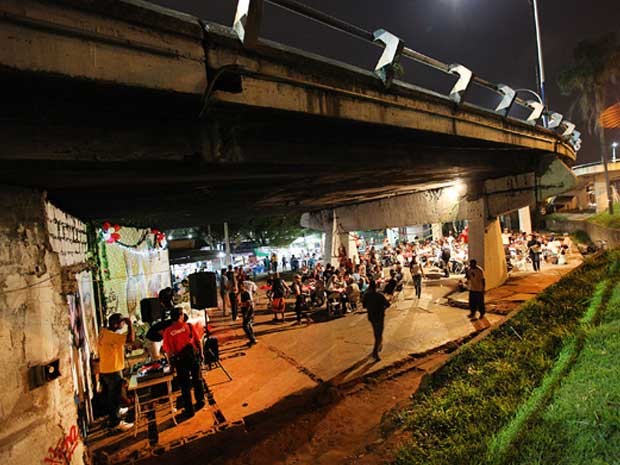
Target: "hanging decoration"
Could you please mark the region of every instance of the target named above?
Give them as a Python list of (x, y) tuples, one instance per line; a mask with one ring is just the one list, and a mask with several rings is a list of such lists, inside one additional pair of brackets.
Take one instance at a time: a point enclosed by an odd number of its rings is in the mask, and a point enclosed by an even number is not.
[(153, 234), (154, 238), (154, 246), (157, 248), (164, 248), (166, 245), (166, 234), (156, 229), (151, 229), (151, 233)]
[(114, 244), (127, 249), (131, 249), (135, 251), (139, 248), (146, 242), (148, 250), (140, 253), (147, 254), (157, 250), (166, 248), (167, 244), (165, 233), (157, 229), (144, 230), (139, 239), (133, 244), (126, 243), (121, 240), (121, 226), (115, 224), (113, 225), (109, 222), (104, 222), (100, 230), (100, 240), (109, 244)]
[(102, 239), (107, 243), (112, 244), (120, 240), (120, 235), (118, 231), (122, 228), (118, 224), (112, 225), (108, 222), (105, 222), (102, 227)]

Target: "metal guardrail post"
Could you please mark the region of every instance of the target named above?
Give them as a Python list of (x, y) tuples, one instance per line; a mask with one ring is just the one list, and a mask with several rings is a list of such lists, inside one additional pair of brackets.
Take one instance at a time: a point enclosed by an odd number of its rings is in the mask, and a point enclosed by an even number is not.
[(398, 37), (383, 29), (378, 29), (373, 34), (375, 42), (379, 41), (384, 44), (384, 51), (376, 65), (374, 72), (382, 81), (387, 89), (390, 86), (396, 74), (396, 67), (399, 66), (399, 62), (402, 51), (404, 47), (404, 42)]
[[(404, 46), (404, 41), (383, 29), (379, 29), (373, 33), (327, 14), (294, 0), (238, 0), (237, 8), (233, 28), (246, 48), (254, 48), (258, 42), (264, 1), (317, 22), (385, 49), (373, 72), (382, 80), (386, 88), (391, 85), (400, 57), (404, 56), (446, 74), (457, 74), (459, 78), (451, 90), (449, 96), (452, 101), (461, 104), (471, 83), (500, 95), (502, 99), (493, 111), (507, 117), (515, 103), (531, 111), (524, 122), (534, 126), (543, 117), (551, 119), (550, 126), (543, 122), (543, 127), (554, 130), (578, 151), (581, 143), (578, 132), (576, 137), (571, 137), (575, 128), (574, 124), (563, 119), (561, 114), (552, 112), (545, 108), (544, 102), (525, 100), (517, 96), (517, 91), (504, 84), (497, 85), (475, 75), (466, 66), (455, 64), (449, 65)], [(522, 91), (534, 92), (527, 89), (518, 89)]]
[(254, 48), (258, 42), (263, 11), (263, 0), (238, 0), (235, 17), (233, 25), (233, 29), (243, 44), (247, 48)]

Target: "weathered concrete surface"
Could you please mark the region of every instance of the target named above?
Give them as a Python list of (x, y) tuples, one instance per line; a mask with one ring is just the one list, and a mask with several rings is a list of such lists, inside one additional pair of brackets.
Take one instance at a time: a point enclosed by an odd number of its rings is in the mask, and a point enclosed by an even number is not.
[(184, 93), (201, 94), (206, 86), (205, 59), (202, 44), (202, 29), (196, 18), (161, 8), (145, 2), (124, 1), (120, 2), (81, 2), (77, 1), (47, 2), (28, 0), (5, 0), (0, 5), (0, 41), (3, 45), (0, 49), (0, 65), (14, 70), (62, 75), (70, 79), (86, 79)]
[[(608, 207), (608, 193), (605, 184), (604, 165), (600, 161), (595, 163), (590, 163), (582, 165), (574, 166), (573, 170), (577, 178), (578, 182), (574, 189), (565, 194), (574, 196), (574, 198), (567, 208), (571, 210), (578, 210), (582, 211), (591, 209), (591, 200), (588, 192), (590, 189), (594, 197), (595, 208), (597, 213), (605, 211)], [(608, 163), (608, 172), (614, 198), (614, 202), (618, 202), (618, 193), (615, 188), (615, 184), (620, 178), (620, 161), (614, 162), (610, 160)]]
[[(585, 231), (593, 242), (604, 241), (610, 249), (620, 246), (620, 230), (605, 227), (586, 220), (589, 215), (572, 215), (568, 214), (569, 219), (562, 221), (545, 219), (545, 224), (547, 229), (552, 231), (572, 233), (580, 230)], [(587, 217), (579, 219), (573, 217), (583, 217)]]
[(449, 222), (468, 219), (473, 204), (479, 195), (485, 196), (487, 204), (485, 213), (490, 219), (525, 206), (536, 204), (537, 196), (542, 199), (567, 191), (575, 185), (575, 178), (570, 169), (562, 161), (555, 159), (537, 179), (535, 173), (529, 173), (484, 180), (482, 187), (468, 186), (461, 181), (447, 183), (441, 187), (412, 194), (394, 196), (389, 198), (341, 207), (331, 210), (309, 212), (303, 215), (301, 221), (302, 226), (313, 229), (326, 230), (336, 212), (338, 230), (345, 231), (374, 230), (412, 225)]
[(4, 148), (0, 153), (0, 182), (25, 185), (47, 190), (52, 200), (75, 216), (137, 225), (168, 226), (193, 225), (208, 215), (212, 222), (245, 217), (249, 208), (258, 214), (311, 211), (443, 187), (458, 179), (479, 185), (486, 180), (531, 173), (558, 157), (570, 163), (576, 155), (556, 133), (465, 104), (458, 106), (442, 95), (397, 82), (387, 92), (373, 73), (265, 41), (252, 51), (244, 49), (229, 28), (211, 24), (205, 30), (195, 18), (132, 1), (13, 0), (0, 4), (0, 38), (9, 45), (0, 51), (0, 92), (6, 116), (0, 130)]
[[(71, 375), (69, 317), (68, 304), (61, 294), (61, 268), (58, 255), (53, 252), (48, 239), (44, 202), (41, 195), (32, 191), (3, 186), (0, 190), (0, 343), (2, 349), (0, 353), (1, 393), (0, 400), (0, 462), (8, 464), (31, 464), (40, 463), (63, 442), (77, 422), (77, 413), (73, 397), (73, 381)], [(59, 358), (61, 377), (31, 391), (28, 382), (28, 368), (48, 363)], [(76, 447), (65, 462), (74, 465), (82, 464), (83, 447), (78, 436), (75, 441), (71, 440), (65, 445)]]

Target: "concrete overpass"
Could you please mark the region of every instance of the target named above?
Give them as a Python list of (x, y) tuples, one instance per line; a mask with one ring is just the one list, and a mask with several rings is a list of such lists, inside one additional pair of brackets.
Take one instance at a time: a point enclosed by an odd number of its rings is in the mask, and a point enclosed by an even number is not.
[[(567, 198), (572, 196), (572, 200), (566, 205), (567, 209), (588, 210), (594, 206), (597, 213), (604, 211), (608, 208), (608, 194), (606, 186), (606, 178), (603, 163), (599, 162), (590, 163), (574, 166), (573, 170), (577, 180), (576, 188), (566, 193)], [(620, 180), (620, 161), (612, 159), (608, 164), (609, 179), (614, 202), (619, 202), (618, 189), (617, 185)]]
[[(0, 155), (0, 183), (43, 188), (57, 205), (80, 218), (165, 227), (180, 226), (286, 212), (311, 212), (303, 223), (336, 233), (351, 228), (437, 222), (437, 208), (419, 209), (420, 205), (440, 205), (444, 199), (454, 207), (446, 218), (478, 218), (483, 232), (497, 215), (525, 206), (570, 188), (574, 180), (567, 165), (573, 164), (580, 139), (572, 124), (535, 102), (520, 100), (508, 86), (488, 83), (460, 65), (446, 65), (411, 50), (384, 30), (373, 36), (386, 46), (374, 73), (261, 39), (256, 35), (262, 1), (240, 2), (234, 29), (204, 22), (200, 19), (135, 0), (7, 0), (0, 5), (0, 80), (4, 114), (0, 135), (4, 143)], [(400, 59), (411, 58), (451, 77), (453, 88), (445, 94), (386, 77)], [(488, 108), (466, 102), (468, 89), (477, 86), (493, 104)], [(543, 110), (553, 124), (550, 130), (541, 125)], [(484, 257), (482, 243), (479, 250), (472, 246), (473, 256)], [(292, 8), (296, 2), (270, 0)], [(463, 185), (456, 198), (449, 191)]]

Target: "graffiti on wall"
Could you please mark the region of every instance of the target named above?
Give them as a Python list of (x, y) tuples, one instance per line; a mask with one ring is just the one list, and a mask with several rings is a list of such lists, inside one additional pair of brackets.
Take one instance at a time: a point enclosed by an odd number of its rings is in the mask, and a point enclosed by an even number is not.
[(47, 455), (43, 459), (43, 463), (53, 465), (70, 465), (73, 456), (78, 445), (79, 439), (78, 429), (76, 425), (73, 425), (70, 429), (68, 434), (65, 435), (58, 440), (54, 446), (49, 446)]

